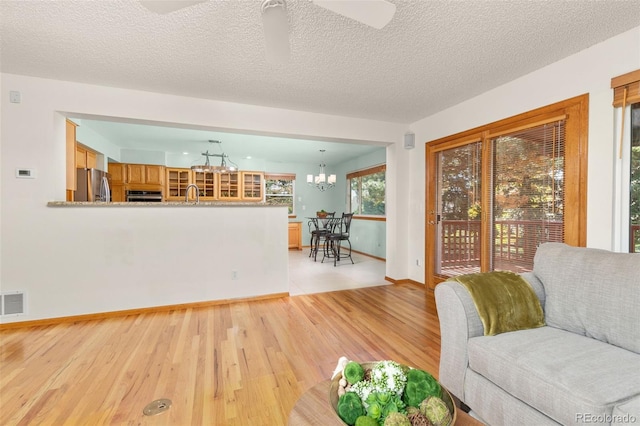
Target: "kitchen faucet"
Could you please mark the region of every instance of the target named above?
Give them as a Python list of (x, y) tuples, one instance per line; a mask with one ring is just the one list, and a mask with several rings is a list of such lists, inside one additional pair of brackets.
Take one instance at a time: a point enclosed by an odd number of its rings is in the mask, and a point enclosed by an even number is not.
[(188, 195), (189, 191), (192, 187), (195, 188), (196, 192), (196, 204), (199, 203), (199, 189), (197, 185), (195, 184), (190, 184), (186, 187), (185, 196), (185, 202), (188, 202)]

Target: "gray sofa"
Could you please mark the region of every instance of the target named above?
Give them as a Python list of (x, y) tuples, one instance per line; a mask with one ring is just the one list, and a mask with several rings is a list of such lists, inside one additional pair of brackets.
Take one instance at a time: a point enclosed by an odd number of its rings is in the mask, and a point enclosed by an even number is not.
[(623, 254), (594, 249), (573, 247), (559, 243), (544, 243), (536, 252), (533, 271), (521, 275), (533, 288), (543, 307), (546, 325), (542, 327), (508, 332), (491, 336), (484, 336), (483, 326), (472, 299), (464, 286), (456, 282), (446, 281), (437, 285), (435, 295), (441, 331), (441, 353), (439, 379), (448, 390), (471, 408), (474, 415), (488, 425), (529, 425), (578, 424), (617, 425), (640, 424), (640, 254)]

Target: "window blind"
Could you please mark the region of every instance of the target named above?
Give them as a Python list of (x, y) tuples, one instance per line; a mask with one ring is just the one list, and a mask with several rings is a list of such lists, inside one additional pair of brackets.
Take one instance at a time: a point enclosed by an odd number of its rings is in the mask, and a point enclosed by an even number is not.
[(640, 69), (611, 79), (611, 87), (614, 91), (613, 96), (613, 107), (623, 107), (630, 104), (640, 102)]
[(522, 266), (532, 268), (535, 251), (539, 244), (551, 241), (562, 242), (564, 229), (565, 121), (560, 120), (492, 139), (493, 157), (492, 201), (493, 221), (493, 269), (521, 271)]

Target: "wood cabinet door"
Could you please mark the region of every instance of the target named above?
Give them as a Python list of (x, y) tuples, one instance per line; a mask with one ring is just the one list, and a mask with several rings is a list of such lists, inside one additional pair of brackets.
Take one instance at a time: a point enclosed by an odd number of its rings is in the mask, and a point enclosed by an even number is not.
[(240, 172), (235, 171), (233, 172), (223, 172), (219, 174), (218, 179), (218, 192), (217, 197), (219, 200), (230, 201), (238, 200), (241, 198), (240, 185)]
[(76, 147), (76, 168), (87, 168), (86, 154), (86, 150), (80, 147)]
[(126, 183), (126, 169), (125, 164), (117, 163), (108, 163), (108, 172), (111, 176), (111, 181), (113, 185), (122, 184)]
[(76, 124), (66, 119), (66, 179), (67, 201), (73, 201), (73, 193), (76, 189), (76, 181), (77, 177), (76, 166)]
[(164, 167), (157, 165), (145, 165), (144, 168), (145, 175), (144, 179), (146, 184), (151, 184), (164, 185)]
[[(166, 168), (166, 177), (165, 198), (169, 201), (185, 201), (186, 188), (192, 181), (191, 169), (179, 168)], [(190, 198), (196, 198), (192, 194), (196, 191), (191, 191)]]
[(288, 248), (293, 249), (302, 250), (301, 239), (301, 222), (288, 222)]
[(111, 201), (114, 202), (124, 202), (125, 200), (125, 189), (124, 185), (118, 184), (116, 185), (112, 185), (111, 190)]
[(263, 201), (264, 176), (264, 172), (253, 172), (244, 171), (242, 174), (242, 199), (248, 201)]
[(94, 152), (90, 151), (86, 151), (86, 167), (89, 168), (97, 168), (97, 154)]
[(146, 183), (145, 176), (145, 165), (139, 164), (127, 164), (127, 183), (132, 184), (142, 184)]
[(210, 172), (193, 172), (193, 181), (198, 187), (201, 201), (212, 201), (216, 199), (216, 183), (217, 185), (216, 173)]

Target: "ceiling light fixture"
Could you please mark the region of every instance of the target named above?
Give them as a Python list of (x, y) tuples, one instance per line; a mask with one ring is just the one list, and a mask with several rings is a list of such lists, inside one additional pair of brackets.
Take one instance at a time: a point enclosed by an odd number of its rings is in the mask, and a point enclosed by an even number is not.
[[(217, 173), (235, 171), (237, 170), (237, 165), (229, 160), (232, 165), (227, 165), (226, 159), (230, 157), (223, 152), (220, 154), (212, 154), (207, 151), (200, 154), (206, 157), (205, 165), (195, 165), (191, 167), (192, 170), (198, 172), (210, 172)], [(221, 158), (221, 163), (219, 166), (211, 165), (208, 157), (216, 157)], [(217, 140), (209, 140), (209, 142), (213, 144), (217, 144), (221, 145), (222, 142)]]
[[(322, 159), (319, 168), (320, 166), (320, 173), (315, 178), (313, 174), (307, 174), (307, 184), (311, 186), (315, 186), (318, 190), (323, 191), (329, 189), (334, 188), (336, 181), (336, 175), (332, 174), (327, 177), (325, 173), (325, 169), (326, 165)], [(321, 149), (322, 158), (323, 158), (325, 150)]]

